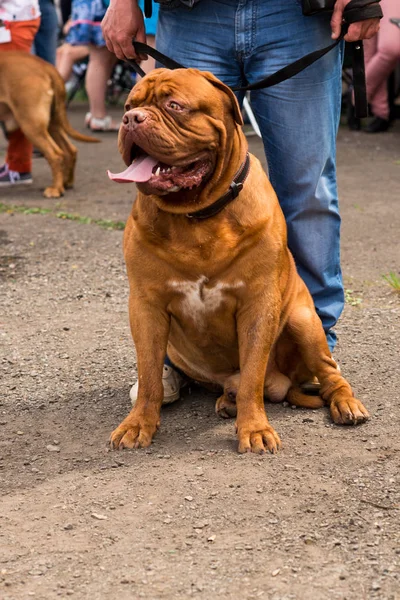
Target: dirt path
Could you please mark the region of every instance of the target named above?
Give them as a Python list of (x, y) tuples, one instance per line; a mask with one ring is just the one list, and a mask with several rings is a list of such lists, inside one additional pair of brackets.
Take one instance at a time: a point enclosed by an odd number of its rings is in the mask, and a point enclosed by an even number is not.
[[(127, 316), (127, 284), (121, 250), (122, 231), (71, 220), (72, 215), (124, 222), (130, 209), (133, 188), (113, 185), (105, 176), (105, 169), (121, 167), (114, 136), (104, 135), (102, 146), (80, 145), (76, 186), (57, 205), (41, 197), (40, 190), (49, 180), (48, 164), (38, 159), (34, 165), (34, 187), (0, 195), (0, 202), (30, 208), (24, 213), (13, 211), (0, 213), (1, 352), (2, 390), (0, 401), (0, 597), (5, 600), (72, 598), (80, 599), (201, 599), (391, 600), (400, 599), (399, 372), (400, 299), (382, 279), (382, 274), (399, 270), (400, 124), (387, 134), (373, 136), (341, 130), (339, 141), (339, 169), (343, 222), (343, 263), (348, 303), (337, 328), (340, 340), (335, 357), (373, 416), (370, 422), (355, 429), (332, 426), (327, 411), (292, 410), (284, 406), (267, 406), (270, 419), (283, 439), (284, 447), (278, 456), (238, 456), (232, 423), (219, 420), (214, 412), (215, 396), (195, 388), (185, 392), (182, 401), (162, 411), (162, 427), (150, 450), (112, 453), (105, 447), (109, 434), (129, 410), (128, 392), (137, 375)], [(251, 138), (251, 150), (262, 157), (260, 141)], [(71, 121), (79, 127), (84, 116), (76, 108)], [(50, 208), (52, 213), (33, 214)]]

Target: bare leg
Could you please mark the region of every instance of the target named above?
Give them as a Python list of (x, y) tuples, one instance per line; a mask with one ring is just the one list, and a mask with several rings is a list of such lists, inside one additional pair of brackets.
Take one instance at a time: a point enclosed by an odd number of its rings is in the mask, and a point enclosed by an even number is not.
[[(147, 60), (142, 62), (140, 65), (144, 72), (147, 74), (155, 68), (155, 59), (150, 56), (149, 55)], [(151, 35), (147, 35), (146, 38), (146, 43), (153, 48), (155, 48), (155, 36)]]
[(89, 48), (86, 46), (73, 46), (69, 44), (64, 44), (58, 48), (56, 56), (56, 67), (65, 82), (69, 80), (72, 74), (72, 69), (75, 62), (84, 58), (89, 54)]
[(107, 82), (113, 67), (116, 61), (116, 57), (105, 47), (97, 47), (91, 46), (89, 51), (90, 55), (89, 63), (86, 76), (86, 88), (89, 100), (90, 112), (95, 119), (104, 119), (106, 115), (105, 95)]

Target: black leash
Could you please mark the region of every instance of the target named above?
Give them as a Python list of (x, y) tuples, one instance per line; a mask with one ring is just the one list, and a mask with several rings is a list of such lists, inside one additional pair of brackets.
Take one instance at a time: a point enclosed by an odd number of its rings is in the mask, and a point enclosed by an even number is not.
[[(230, 88), (234, 91), (239, 91), (243, 92), (267, 88), (278, 84), (298, 74), (328, 53), (342, 41), (347, 32), (348, 25), (344, 24), (339, 38), (332, 44), (322, 49), (308, 54), (261, 80), (252, 84), (245, 86), (237, 86)], [(368, 106), (366, 94), (365, 72), (363, 46), (361, 41), (351, 43), (352, 48), (353, 78), (355, 101), (355, 113), (358, 118), (362, 118), (368, 116)], [(167, 68), (173, 70), (186, 67), (144, 43), (133, 40), (132, 43), (135, 49), (138, 54), (148, 54)], [(145, 77), (145, 72), (141, 68), (138, 63), (130, 59), (125, 59), (141, 77)]]
[[(263, 79), (250, 85), (232, 87), (232, 91), (248, 91), (268, 88), (278, 84), (296, 75), (314, 63), (336, 47), (344, 38), (351, 23), (372, 18), (382, 18), (382, 10), (375, 0), (353, 0), (345, 7), (344, 20), (339, 38), (327, 47), (310, 53)], [(349, 43), (352, 51), (353, 80), (355, 100), (355, 113), (358, 118), (368, 117), (368, 106), (366, 92), (365, 71), (363, 45), (362, 41)], [(169, 69), (187, 68), (146, 44), (132, 40), (136, 53), (149, 55)], [(142, 78), (146, 74), (135, 61), (129, 59), (125, 59)]]

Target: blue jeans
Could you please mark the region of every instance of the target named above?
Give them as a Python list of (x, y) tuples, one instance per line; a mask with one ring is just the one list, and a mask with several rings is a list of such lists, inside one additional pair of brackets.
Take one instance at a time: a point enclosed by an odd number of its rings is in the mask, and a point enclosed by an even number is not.
[(54, 4), (51, 0), (39, 0), (41, 15), (41, 21), (39, 29), (35, 37), (34, 43), (35, 53), (37, 56), (50, 63), (55, 65), (58, 34), (58, 20), (56, 10)]
[[(331, 351), (335, 347), (336, 337), (333, 328), (343, 309), (344, 295), (340, 263), (340, 222), (336, 176), (336, 137), (340, 114), (341, 94), (341, 73), (343, 49), (340, 45), (319, 61), (295, 77), (269, 89), (251, 92), (251, 104), (262, 134), (271, 182), (278, 196), (288, 226), (288, 243), (300, 274), (312, 295), (317, 312), (321, 319)], [(202, 0), (191, 9), (184, 6), (161, 5), (156, 38), (157, 49), (186, 66), (210, 71), (231, 87), (256, 82), (309, 52), (325, 47), (332, 42), (328, 15), (303, 17), (298, 0)]]

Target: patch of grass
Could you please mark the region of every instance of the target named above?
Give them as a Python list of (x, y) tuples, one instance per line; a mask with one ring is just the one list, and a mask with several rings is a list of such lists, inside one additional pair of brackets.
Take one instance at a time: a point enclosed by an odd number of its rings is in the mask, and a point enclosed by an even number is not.
[(15, 205), (7, 205), (0, 202), (0, 213), (10, 213), (8, 214), (16, 213), (20, 213), (28, 215), (29, 214), (48, 214), (53, 211), (50, 209), (45, 209), (37, 207), (27, 207)]
[(117, 221), (101, 219), (95, 219), (90, 217), (86, 217), (61, 211), (55, 213), (52, 209), (48, 209), (37, 207), (30, 207), (14, 205), (8, 205), (0, 202), (0, 213), (10, 213), (8, 214), (18, 213), (27, 215), (34, 214), (40, 214), (42, 215), (51, 214), (57, 218), (74, 221), (83, 224), (89, 225), (93, 224), (108, 230), (123, 230), (125, 227), (125, 223), (121, 221)]
[(395, 273), (391, 271), (390, 270), (389, 274), (382, 275), (382, 277), (392, 288), (395, 292), (400, 293), (400, 277)]
[(354, 294), (353, 290), (347, 288), (344, 290), (345, 296), (345, 301), (346, 303), (351, 305), (352, 306), (360, 306), (362, 302), (362, 299), (353, 295)]

